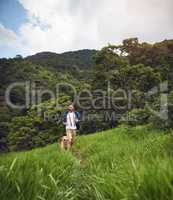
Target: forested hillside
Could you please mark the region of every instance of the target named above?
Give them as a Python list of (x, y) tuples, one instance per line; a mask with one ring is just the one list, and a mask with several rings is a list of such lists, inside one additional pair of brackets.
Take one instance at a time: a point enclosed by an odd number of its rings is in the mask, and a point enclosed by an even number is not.
[(36, 55), (29, 56), (25, 59), (27, 59), (31, 61), (35, 64), (39, 64), (44, 66), (56, 68), (58, 70), (66, 70), (70, 71), (70, 68), (74, 67), (74, 66), (79, 68), (80, 69), (84, 70), (87, 69), (91, 69), (94, 63), (92, 56), (98, 51), (94, 50), (78, 50), (80, 51), (75, 51), (67, 52), (60, 54), (48, 52), (43, 52), (35, 54)]
[[(19, 55), (14, 58), (8, 59), (4, 58), (0, 60), (0, 110), (0, 150), (7, 150), (7, 142), (8, 144), (7, 136), (12, 127), (10, 123), (17, 116), (26, 116), (29, 109), (12, 109), (6, 105), (5, 96), (5, 92), (9, 85), (15, 83), (23, 83), (27, 82), (34, 83), (36, 88), (41, 90), (48, 89), (54, 91), (57, 83), (63, 82), (71, 84), (79, 91), (81, 87), (85, 87), (86, 79), (89, 75), (88, 68), (90, 71), (93, 64), (93, 60), (92, 58), (96, 51), (92, 50), (83, 50), (75, 52), (69, 52), (61, 54), (51, 53), (39, 53), (35, 55), (29, 57), (23, 58)], [(19, 86), (14, 88), (10, 94), (11, 101), (15, 104), (20, 105), (25, 103), (25, 99), (24, 86)], [(49, 96), (43, 96), (43, 101), (49, 99)], [(70, 93), (67, 91), (66, 96)], [(18, 128), (22, 128), (22, 126)]]
[[(0, 117), (0, 150), (4, 151), (30, 149), (40, 146), (55, 142), (64, 132), (64, 128), (62, 123), (57, 124), (55, 120), (45, 120), (45, 114), (50, 115), (57, 114), (61, 117), (62, 113), (66, 110), (68, 104), (75, 100), (73, 92), (68, 88), (62, 88), (60, 95), (58, 99), (51, 99), (47, 94), (43, 95), (42, 100), (38, 105), (31, 105), (27, 108), (19, 109), (13, 109), (6, 105), (4, 94), (7, 87), (12, 83), (29, 81), (36, 85), (36, 89), (43, 90), (48, 89), (56, 93), (56, 83), (64, 82), (72, 85), (78, 93), (82, 92), (81, 96), (87, 98), (81, 102), (75, 102), (77, 108), (85, 118), (81, 120), (81, 126), (80, 133), (85, 134), (114, 127), (121, 123), (125, 123), (131, 126), (151, 123), (155, 128), (170, 129), (173, 127), (172, 119), (173, 115), (173, 109), (172, 105), (173, 99), (173, 79), (171, 78), (173, 74), (173, 40), (167, 40), (154, 44), (144, 43), (140, 43), (136, 37), (124, 40), (121, 45), (109, 45), (103, 48), (99, 51), (91, 50), (83, 50), (59, 54), (48, 52), (44, 52), (24, 58), (18, 56), (12, 59), (0, 59), (0, 94), (1, 98)], [(21, 104), (25, 103), (24, 87), (20, 86), (14, 88), (10, 94), (11, 101), (16, 104)], [(166, 94), (167, 108), (163, 109), (161, 115), (168, 114), (167, 118), (163, 118), (158, 115), (153, 114), (146, 104), (154, 110), (160, 112), (160, 104), (162, 96)], [(154, 87), (158, 88), (154, 95), (149, 93)], [(160, 88), (163, 82), (166, 86), (163, 92)], [(42, 115), (37, 114), (38, 107), (43, 111)], [(125, 99), (119, 89), (128, 95)], [(56, 108), (57, 101), (62, 107)], [(88, 99), (88, 91), (90, 91), (90, 95)]]
[(57, 71), (62, 72), (66, 72), (70, 73), (76, 78), (81, 79), (85, 79), (90, 78), (90, 72), (89, 72), (92, 68), (94, 64), (93, 56), (95, 55), (97, 51), (95, 50), (78, 50), (80, 51), (71, 52), (67, 52), (60, 54), (53, 53), (49, 52), (43, 52), (32, 56), (28, 56), (26, 59), (31, 61), (34, 64), (38, 64), (49, 68), (50, 69), (54, 69)]

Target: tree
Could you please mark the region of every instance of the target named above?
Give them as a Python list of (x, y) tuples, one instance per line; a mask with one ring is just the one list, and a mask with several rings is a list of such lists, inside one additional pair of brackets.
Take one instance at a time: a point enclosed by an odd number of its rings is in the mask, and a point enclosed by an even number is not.
[(93, 69), (92, 86), (93, 89), (105, 89), (107, 85), (107, 82), (111, 79), (112, 73), (113, 70), (118, 69), (122, 67), (127, 65), (127, 61), (124, 59), (119, 55), (118, 54), (116, 47), (112, 45), (107, 45), (109, 46), (105, 47), (95, 55), (94, 59), (95, 61), (95, 65)]

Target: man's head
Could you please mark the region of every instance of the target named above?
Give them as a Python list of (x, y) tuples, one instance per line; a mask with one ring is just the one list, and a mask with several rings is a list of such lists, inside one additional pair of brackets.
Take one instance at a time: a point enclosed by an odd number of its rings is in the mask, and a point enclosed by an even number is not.
[(68, 110), (71, 112), (75, 111), (74, 110), (74, 106), (72, 104), (68, 106)]

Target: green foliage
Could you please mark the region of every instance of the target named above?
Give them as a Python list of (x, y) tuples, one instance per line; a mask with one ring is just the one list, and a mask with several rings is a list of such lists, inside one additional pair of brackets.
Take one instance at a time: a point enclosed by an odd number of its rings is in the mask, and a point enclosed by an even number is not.
[[(41, 130), (41, 126), (45, 131), (44, 135), (47, 134), (45, 130), (47, 128), (49, 129), (46, 131), (54, 135), (53, 130), (57, 133), (57, 128), (55, 128), (55, 125), (43, 123), (38, 123), (37, 113), (33, 113), (31, 117), (31, 108), (28, 115), (25, 109), (20, 110), (12, 109), (6, 105), (4, 94), (5, 94), (5, 91), (9, 85), (16, 82), (19, 83), (25, 83), (26, 81), (29, 83), (35, 84), (36, 89), (45, 90), (49, 89), (55, 93), (56, 85), (61, 82), (71, 84), (75, 87), (77, 91), (81, 90), (84, 86), (88, 87), (88, 84), (83, 80), (78, 80), (74, 78), (73, 74), (70, 69), (61, 71), (59, 68), (54, 68), (49, 65), (45, 66), (45, 65), (41, 66), (42, 62), (34, 62), (34, 58), (25, 58), (25, 59), (20, 56), (17, 56), (13, 59), (0, 59), (0, 121), (3, 123), (10, 124), (10, 136), (13, 130), (16, 138), (23, 134), (23, 127), (31, 128), (31, 132), (36, 131), (38, 135)], [(25, 88), (22, 86), (17, 86), (11, 91), (10, 98), (13, 103), (19, 105), (23, 105), (25, 102)], [(82, 64), (81, 69), (87, 65), (87, 59), (90, 66), (91, 64), (91, 58), (94, 52), (87, 51), (89, 52), (79, 52), (79, 58), (74, 59), (74, 64), (78, 59), (78, 65)], [(5, 127), (1, 125), (1, 131), (0, 140), (1, 144), (0, 151), (4, 151), (4, 147), (8, 151), (7, 145), (9, 131), (7, 132)], [(70, 63), (70, 56), (75, 57), (75, 51), (72, 55), (72, 51), (69, 55), (65, 53), (63, 63), (65, 65)], [(64, 94), (73, 96), (71, 91), (67, 88), (60, 89)], [(34, 144), (30, 145), (23, 145), (24, 149), (39, 146)], [(48, 100), (50, 96), (46, 95), (42, 97), (42, 101)], [(18, 148), (16, 143), (16, 149), (22, 150), (22, 145)], [(9, 145), (13, 144), (13, 148), (15, 145), (14, 143), (15, 139), (11, 144), (11, 139)], [(55, 61), (57, 65), (59, 56)], [(50, 139), (51, 142), (56, 140), (54, 139)], [(85, 60), (86, 61), (81, 60), (81, 56)], [(54, 113), (57, 109), (52, 109)], [(52, 57), (49, 57), (50, 61), (51, 61)], [(36, 128), (33, 124), (37, 124)], [(63, 130), (61, 128), (58, 132)], [(43, 136), (42, 139), (38, 139), (43, 141)], [(50, 132), (50, 126), (52, 127)], [(44, 144), (47, 144), (46, 140)], [(84, 78), (85, 74), (82, 75)]]
[[(167, 118), (162, 118), (162, 116), (158, 115), (152, 114), (150, 120), (153, 124), (154, 127), (160, 129), (172, 129), (173, 127), (173, 91), (171, 91), (168, 96), (167, 98), (167, 102), (168, 101), (166, 106), (167, 106), (166, 116), (165, 117)], [(155, 108), (159, 107), (155, 102)]]
[(105, 89), (107, 85), (107, 83), (112, 77), (113, 70), (118, 69), (116, 70), (120, 69), (120, 67), (126, 66), (127, 62), (122, 57), (118, 56), (117, 52), (115, 47), (111, 45), (107, 45), (109, 46), (105, 47), (94, 56), (95, 64), (94, 68), (93, 66), (93, 70), (92, 85), (93, 89)]
[(135, 90), (143, 92), (143, 93), (148, 91), (152, 88), (160, 83), (161, 79), (160, 74), (150, 67), (145, 66), (142, 64), (137, 64), (139, 65), (121, 67), (119, 70), (117, 70), (113, 71), (112, 78), (112, 82), (117, 86), (123, 89), (128, 90)]
[(168, 120), (171, 128), (173, 128), (173, 92), (172, 90), (169, 94), (168, 99)]
[[(81, 124), (80, 127), (80, 134), (89, 134), (94, 133), (98, 131), (102, 131), (110, 128), (111, 127), (109, 123), (107, 122), (101, 121), (98, 119), (89, 119), (91, 120), (87, 120), (80, 123)], [(100, 115), (97, 116), (100, 117)]]
[[(123, 89), (131, 100), (130, 105), (132, 109), (140, 109), (136, 112), (140, 112), (139, 116), (140, 114), (142, 119), (144, 113), (140, 111), (144, 109), (146, 102), (152, 105), (156, 109), (154, 110), (159, 110), (160, 102), (157, 102), (160, 98), (161, 93), (154, 95), (148, 99), (147, 95), (149, 91), (157, 86), (164, 81), (169, 79), (168, 88), (169, 86), (168, 92), (172, 91), (172, 81), (171, 76), (173, 72), (172, 68), (173, 42), (172, 40), (166, 40), (162, 42), (153, 44), (153, 45), (146, 43), (139, 43), (138, 38), (131, 38), (124, 40), (122, 45), (116, 46), (109, 45), (96, 54), (95, 59), (96, 64), (94, 68), (93, 75), (92, 89), (101, 89), (106, 91), (108, 82), (110, 84), (112, 91), (119, 89)], [(160, 128), (162, 127), (169, 128), (173, 127), (171, 118), (172, 116), (171, 104), (168, 105), (169, 113), (169, 119), (165, 121), (166, 120), (161, 120), (156, 116), (151, 116), (151, 122), (153, 122), (154, 126)], [(127, 112), (127, 107), (125, 110), (116, 112), (122, 114)], [(129, 122), (134, 124), (137, 122)], [(134, 110), (132, 110), (133, 115)]]
[(170, 125), (168, 121), (164, 119), (163, 120), (160, 116), (153, 114), (150, 118), (150, 120), (155, 128), (162, 129), (169, 129), (170, 128), (169, 124)]
[(9, 130), (9, 124), (6, 122), (0, 122), (0, 151), (3, 152), (7, 151), (8, 149), (7, 142), (8, 144), (7, 137)]
[[(2, 146), (1, 150), (5, 148), (8, 151), (8, 138), (14, 138), (9, 143), (15, 149), (21, 150), (22, 148), (26, 149), (42, 145), (43, 135), (51, 134), (50, 138), (47, 136), (43, 145), (56, 140), (55, 133), (59, 136), (60, 133), (64, 132), (62, 126), (56, 126), (54, 122), (45, 122), (42, 117), (38, 117), (33, 107), (29, 109), (29, 112), (25, 109), (20, 110), (12, 109), (5, 104), (4, 93), (9, 84), (16, 82), (23, 82), (28, 81), (36, 84), (36, 88), (42, 90), (49, 89), (55, 92), (56, 84), (63, 82), (72, 84), (79, 93), (83, 88), (91, 90), (98, 89), (104, 91), (108, 100), (107, 84), (109, 83), (111, 87), (110, 92), (111, 94), (119, 88), (125, 90), (129, 96), (129, 91), (132, 91), (131, 102), (131, 109), (139, 109), (137, 114), (132, 110), (133, 115), (137, 115), (138, 122), (132, 122), (138, 124), (145, 114), (141, 112), (145, 107), (146, 100), (145, 95), (149, 90), (165, 80), (169, 80), (168, 85), (168, 91), (170, 94), (173, 89), (173, 67), (173, 40), (167, 40), (154, 44), (140, 43), (137, 38), (130, 38), (124, 40), (121, 45), (109, 45), (103, 48), (99, 51), (91, 50), (82, 50), (74, 52), (70, 52), (59, 54), (48, 52), (44, 52), (24, 58), (19, 55), (12, 59), (0, 59), (0, 121), (2, 122), (0, 138)], [(90, 133), (99, 130), (104, 130), (112, 127), (112, 121), (101, 121), (95, 119), (81, 122), (81, 134)], [(171, 100), (169, 100), (169, 117), (167, 121), (161, 120), (156, 116), (152, 115), (150, 119), (154, 126), (160, 128), (173, 128), (172, 120), (173, 112)], [(18, 104), (22, 104), (25, 102), (24, 87), (16, 87), (12, 92), (10, 97), (13, 103)], [(42, 99), (44, 103), (40, 105), (41, 109), (46, 111), (48, 115), (54, 115), (60, 111), (55, 108), (55, 104), (48, 100), (50, 95), (45, 95)], [(31, 131), (33, 139), (39, 142), (32, 142), (18, 148), (15, 144), (20, 136), (25, 142), (25, 134), (29, 136)], [(69, 102), (74, 99), (72, 89), (61, 87), (61, 96), (70, 96)], [(159, 94), (152, 97), (149, 102), (154, 108), (159, 109)], [(130, 109), (126, 107), (122, 110), (115, 110), (117, 114), (121, 115), (125, 113)], [(122, 102), (120, 99), (117, 103), (119, 107), (128, 103), (126, 99)], [(97, 117), (102, 117), (102, 114), (98, 113), (96, 109), (92, 111)], [(98, 98), (96, 93), (92, 100)], [(110, 110), (114, 111), (112, 104)], [(14, 132), (15, 138), (11, 137)], [(10, 131), (6, 128), (10, 126)]]
[(131, 65), (135, 65), (141, 63), (147, 66), (150, 66), (157, 70), (161, 73), (162, 77), (164, 80), (168, 78), (168, 74), (170, 69), (172, 71), (173, 58), (172, 60), (173, 50), (173, 40), (165, 40), (161, 42), (153, 44), (149, 44), (145, 42), (140, 44), (137, 38), (131, 38), (123, 41), (123, 45), (120, 45), (116, 47), (121, 51), (122, 54), (126, 54)]
[(151, 113), (146, 109), (134, 109), (132, 110), (125, 115), (126, 116), (122, 118), (124, 119), (121, 119), (123, 124), (132, 125), (130, 126), (144, 125), (149, 123), (150, 122), (149, 117), (150, 119)]
[(88, 76), (88, 74), (94, 63), (92, 58), (95, 54), (98, 51), (94, 50), (89, 50), (85, 49), (87, 50), (81, 50), (73, 52), (68, 52), (60, 54), (53, 53), (49, 52), (43, 52), (36, 54), (32, 56), (28, 56), (26, 59), (32, 62), (32, 63), (41, 65), (46, 67), (47, 68), (55, 70), (59, 72), (66, 73), (68, 72), (70, 74), (74, 77), (81, 80), (86, 80), (86, 78), (90, 78), (90, 76)]
[[(45, 102), (37, 106), (34, 106), (29, 110), (27, 115), (13, 118), (9, 126), (10, 126), (10, 132), (8, 136), (9, 146), (10, 150), (25, 150), (47, 145), (56, 141), (64, 134), (64, 127), (61, 120), (62, 116), (70, 102), (70, 97), (66, 96), (62, 96), (57, 102), (52, 100), (50, 101)], [(56, 107), (56, 106), (58, 102), (59, 107)]]

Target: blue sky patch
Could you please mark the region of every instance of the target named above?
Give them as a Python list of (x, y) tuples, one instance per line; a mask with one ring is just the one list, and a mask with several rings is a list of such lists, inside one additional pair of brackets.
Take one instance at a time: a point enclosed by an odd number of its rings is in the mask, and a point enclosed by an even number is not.
[(4, 25), (6, 28), (11, 29), (15, 32), (18, 33), (19, 27), (27, 21), (27, 15), (26, 11), (22, 6), (17, 0), (0, 0), (0, 23)]

